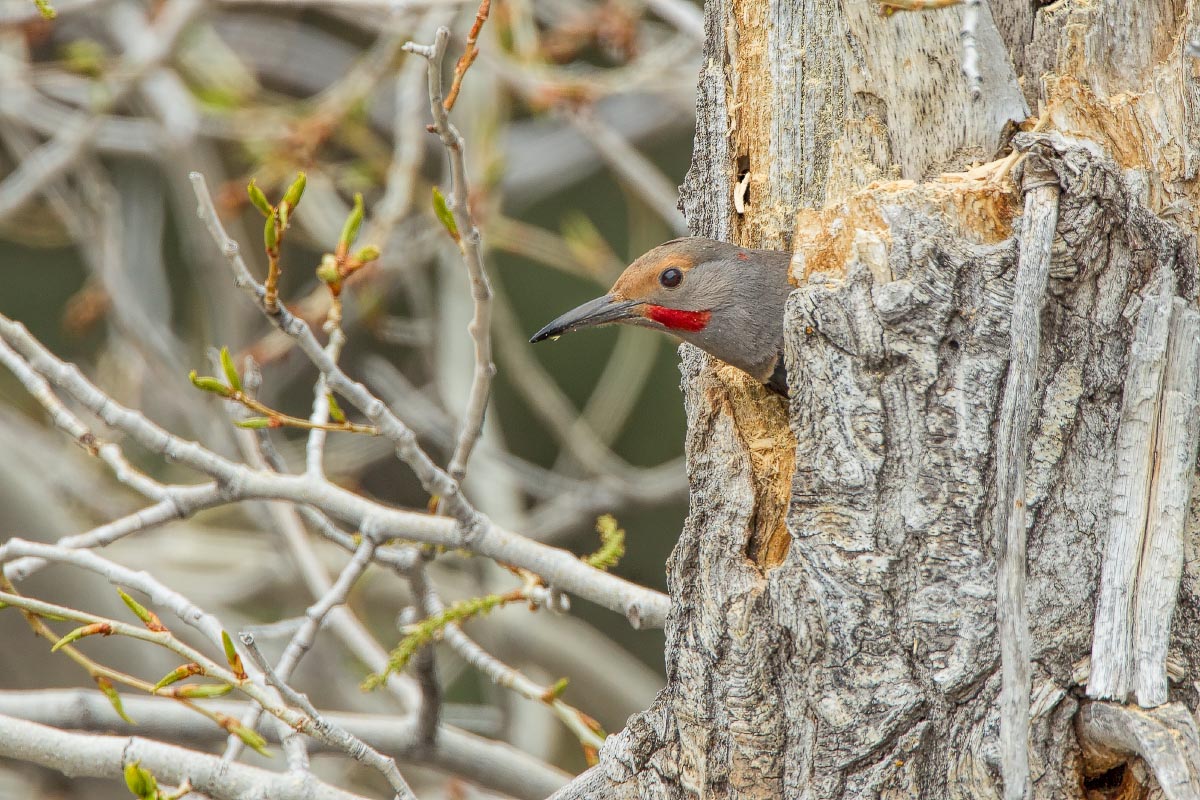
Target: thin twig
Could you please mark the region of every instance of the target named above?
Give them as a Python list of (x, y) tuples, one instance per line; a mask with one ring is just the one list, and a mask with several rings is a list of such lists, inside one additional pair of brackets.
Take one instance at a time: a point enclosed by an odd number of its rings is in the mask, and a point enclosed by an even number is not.
[[(315, 477), (320, 477), (324, 475), (323, 457), (326, 438), (325, 426), (329, 419), (331, 410), (328, 390), (324, 376), (320, 375), (315, 385), (313, 409), (309, 418), (312, 427), (306, 444), (306, 471)], [(331, 326), (326, 351), (332, 361), (337, 362), (346, 339), (341, 327)]]
[[(375, 540), (365, 536), (354, 556), (344, 569), (336, 582), (327, 589), (317, 602), (307, 609), (304, 622), (291, 638), (274, 671), (279, 681), (287, 682), (301, 660), (311, 647), (318, 631), (333, 611), (344, 603), (351, 589), (369, 565), (376, 548)], [(231, 736), (223, 758), (230, 762), (239, 755), (241, 749), (239, 740)], [(242, 720), (242, 725), (252, 730), (257, 728), (261, 715), (261, 710), (256, 708), (250, 711)], [(253, 638), (249, 633), (242, 633), (243, 642), (248, 637), (252, 642)]]
[(480, 523), (480, 515), (462, 496), (457, 482), (439, 467), (420, 447), (413, 432), (393, 413), (361, 384), (351, 380), (329, 356), (317, 340), (310, 326), (281, 305), (272, 312), (264, 307), (265, 289), (255, 281), (241, 256), (238, 244), (229, 237), (220, 221), (203, 175), (191, 172), (190, 177), (199, 205), (198, 214), (209, 230), (233, 271), (235, 286), (250, 294), (272, 323), (296, 342), (323, 375), (330, 389), (344, 396), (378, 426), (380, 433), (395, 444), (398, 457), (410, 466), (427, 493), (440, 498), (441, 502), (462, 527), (466, 539)]
[[(55, 544), (60, 547), (76, 549), (87, 549), (104, 547), (129, 535), (152, 529), (168, 522), (185, 518), (200, 510), (224, 504), (228, 501), (222, 489), (214, 483), (191, 487), (173, 487), (169, 489), (169, 495), (155, 504), (80, 534), (60, 538)], [(26, 579), (46, 566), (48, 562), (44, 558), (26, 557), (7, 562), (3, 568), (3, 575), (11, 580), (18, 581)]]
[[(359, 554), (361, 543), (336, 528), (322, 512), (307, 505), (270, 504), (267, 509), (273, 528), (279, 533), (287, 547), (307, 588), (318, 604), (339, 590), (329, 578), (300, 520), (308, 522), (327, 537), (353, 554)], [(387, 663), (387, 653), (357, 616), (345, 606), (334, 603), (322, 614), (330, 630), (338, 637), (349, 652), (370, 669), (379, 669)], [(265, 430), (258, 430), (255, 437), (238, 439), (245, 457), (256, 468), (270, 468), (282, 474), (287, 469)], [(412, 682), (401, 676), (389, 676), (386, 687), (406, 710), (416, 706)], [(406, 567), (412, 561), (406, 554), (382, 551), (374, 548), (372, 557), (385, 565), (400, 564)], [(261, 381), (261, 374), (255, 362), (250, 358), (245, 371), (244, 383), (248, 391), (255, 392)], [(236, 759), (244, 748), (241, 739), (230, 736), (223, 758), (227, 760)], [(257, 709), (253, 709), (242, 718), (243, 725), (254, 728), (262, 715)], [(293, 638), (301, 632), (299, 628), (292, 633)]]
[[(360, 714), (325, 711), (323, 716), (381, 751), (463, 777), (486, 788), (523, 800), (542, 800), (571, 777), (512, 746), (446, 726), (432, 751), (418, 746), (409, 719), (385, 714)], [(60, 728), (91, 732), (91, 739), (102, 738), (97, 734), (118, 732), (124, 735), (118, 740), (128, 744), (130, 735), (178, 741), (205, 748), (219, 743), (225, 734), (184, 708), (175, 700), (131, 694), (123, 700), (130, 716), (139, 721), (135, 728), (119, 718), (105, 697), (91, 689), (0, 691), (0, 714)], [(207, 707), (228, 717), (241, 717), (247, 709), (248, 702), (220, 699), (206, 702)], [(10, 756), (12, 747), (21, 745), (4, 737), (6, 717), (0, 717), (0, 752)], [(234, 797), (260, 796), (280, 800), (289, 796), (301, 797), (299, 790), (293, 795), (267, 790), (258, 795), (242, 794)], [(220, 769), (218, 775), (237, 775), (248, 768), (235, 763)], [(319, 741), (310, 743), (314, 752), (339, 752)], [(267, 737), (277, 741), (278, 730), (268, 730)], [(321, 794), (303, 795), (304, 800), (316, 800)], [(277, 773), (267, 773), (281, 778), (294, 779)], [(219, 766), (219, 758), (211, 757), (215, 766)], [(189, 751), (178, 749), (185, 756)]]
[[(380, 244), (383, 258), (389, 258), (389, 249), (386, 245), (398, 221), (410, 212), (414, 199), (414, 187), (425, 151), (420, 136), (425, 133), (424, 122), (414, 115), (414, 110), (425, 101), (426, 65), (417, 59), (406, 59), (395, 78), (394, 99), (395, 108), (392, 124), (393, 150), (385, 181), (383, 194), (374, 205), (363, 240)], [(417, 36), (428, 37), (453, 18), (455, 8), (439, 7), (428, 12), (417, 26)], [(405, 260), (412, 258), (409, 248), (405, 248)]]
[[(240, 391), (233, 391), (228, 395), (228, 399), (262, 415), (257, 420), (266, 427), (288, 427), (307, 430), (313, 433), (344, 432), (374, 436), (380, 434), (375, 426), (352, 423), (348, 421), (328, 422), (329, 409), (327, 392), (321, 392), (320, 397), (314, 405), (320, 404), (324, 411), (322, 415), (314, 413), (307, 419), (292, 416), (278, 411)], [(317, 385), (318, 391), (325, 389), (324, 381), (319, 379)], [(241, 427), (251, 427), (245, 424), (251, 420), (240, 420)], [(264, 298), (264, 305), (270, 301)], [(317, 440), (323, 445), (324, 439)], [(315, 453), (320, 454), (319, 448)]]
[(463, 79), (467, 71), (479, 55), (479, 49), (475, 46), (482, 27), (489, 15), (491, 0), (481, 0), (476, 14), (476, 18), (468, 34), (464, 52), (457, 62), (451, 87), (443, 103), (446, 112), (452, 110), (460, 91)]
[[(468, 461), (481, 434), (495, 368), (493, 361), (490, 333), (492, 289), (484, 266), (480, 234), (468, 206), (470, 192), (464, 156), (464, 141), (456, 128), (448, 121), (447, 105), (442, 102), (442, 66), (450, 33), (446, 27), (438, 28), (433, 45), (421, 46), (410, 42), (404, 45), (405, 50), (425, 57), (428, 61), (428, 88), (434, 132), (438, 135), (448, 156), (452, 182), (452, 196), (449, 203), (458, 232), (457, 241), (471, 281), (474, 304), (474, 314), (468, 328), (474, 344), (475, 367), (463, 421), (463, 426), (447, 471), (451, 479), (460, 484), (465, 476)], [(483, 0), (480, 10), (485, 19), (488, 0)]]
[(31, 368), (29, 364), (5, 343), (0, 340), (0, 363), (13, 373), (33, 398), (46, 410), (55, 426), (66, 433), (88, 452), (100, 458), (112, 471), (117, 480), (152, 500), (163, 500), (171, 497), (171, 490), (139, 471), (128, 462), (119, 446), (113, 443), (102, 443), (81, 420), (66, 407), (52, 390), (44, 377)]
[[(464, 632), (460, 623), (450, 621), (438, 628), (437, 634), (470, 665), (485, 675), (497, 686), (510, 689), (529, 700), (544, 703), (580, 741), (583, 746), (597, 750), (604, 742), (595, 729), (595, 722), (586, 714), (562, 701), (553, 687), (539, 685), (518, 670), (504, 663), (487, 651)], [(413, 657), (422, 687), (430, 693), (418, 716), (418, 732), (421, 741), (432, 745), (438, 728), (438, 716), (441, 700), (432, 666), (432, 658), (423, 666), (421, 658), (432, 653), (431, 644), (426, 644)], [(425, 573), (423, 564), (419, 562), (408, 572), (417, 611), (425, 621), (444, 614), (446, 608)], [(547, 605), (553, 606), (552, 594), (534, 583), (527, 583), (526, 587), (514, 591), (504, 597), (502, 604), (517, 602), (541, 602), (543, 597)]]
[(268, 713), (290, 726), (347, 754), (359, 761), (373, 766), (386, 776), (400, 800), (416, 800), (393, 762), (344, 731), (314, 718), (304, 711), (296, 711), (282, 703), (275, 693), (277, 687), (268, 680), (271, 690), (259, 687), (251, 680), (239, 677), (228, 668), (185, 644), (168, 631), (156, 632), (144, 628), (0, 590), (0, 602), (44, 616), (59, 617), (86, 623), (104, 625), (109, 634), (121, 635), (159, 645), (200, 666), (206, 675), (231, 685), (257, 703)]

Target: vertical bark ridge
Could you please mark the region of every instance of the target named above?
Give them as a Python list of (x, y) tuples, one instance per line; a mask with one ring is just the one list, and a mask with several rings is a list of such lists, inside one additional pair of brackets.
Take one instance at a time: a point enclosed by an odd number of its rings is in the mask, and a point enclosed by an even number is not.
[(997, 616), (1002, 664), (1002, 686), (1000, 700), (1001, 762), (1006, 800), (1028, 798), (1031, 787), (1029, 756), (1031, 672), (1031, 648), (1026, 597), (1026, 459), (1031, 405), (1041, 341), (1041, 313), (1050, 270), (1051, 249), (1057, 223), (1059, 190), (1052, 173), (1044, 169), (1031, 177), (1031, 164), (1024, 169), (1027, 184), (1032, 177), (1036, 185), (1026, 190), (1022, 237), (1015, 279), (1011, 327), (1011, 350), (996, 434), (996, 492), (992, 520), (998, 559)]

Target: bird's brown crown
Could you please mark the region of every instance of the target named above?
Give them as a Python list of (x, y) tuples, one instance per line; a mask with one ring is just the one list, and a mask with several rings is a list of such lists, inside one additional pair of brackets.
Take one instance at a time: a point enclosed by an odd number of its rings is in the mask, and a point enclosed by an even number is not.
[(713, 249), (704, 243), (693, 238), (685, 238), (669, 241), (650, 250), (627, 267), (614, 284), (610, 293), (615, 297), (625, 300), (639, 300), (651, 295), (658, 290), (660, 277), (664, 271), (673, 267), (679, 269), (684, 275), (696, 265), (712, 258), (716, 254), (705, 251)]

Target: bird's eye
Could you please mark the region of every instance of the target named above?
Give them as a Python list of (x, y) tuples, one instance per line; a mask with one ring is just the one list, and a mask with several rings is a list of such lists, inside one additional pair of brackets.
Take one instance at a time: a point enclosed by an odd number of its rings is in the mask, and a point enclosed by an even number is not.
[(661, 285), (667, 288), (673, 288), (679, 285), (683, 276), (682, 270), (672, 267), (665, 270), (660, 274), (659, 279)]

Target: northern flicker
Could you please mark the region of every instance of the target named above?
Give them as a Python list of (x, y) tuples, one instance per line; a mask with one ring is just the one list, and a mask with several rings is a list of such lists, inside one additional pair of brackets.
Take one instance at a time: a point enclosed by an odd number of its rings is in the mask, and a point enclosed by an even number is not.
[(705, 238), (691, 237), (672, 240), (652, 249), (624, 270), (608, 293), (563, 314), (538, 331), (530, 340), (534, 343), (583, 328), (619, 323), (636, 325), (669, 332), (763, 382), (770, 389), (786, 397), (788, 390), (782, 351), (784, 306), (792, 287), (788, 278), (789, 252), (750, 249)]

